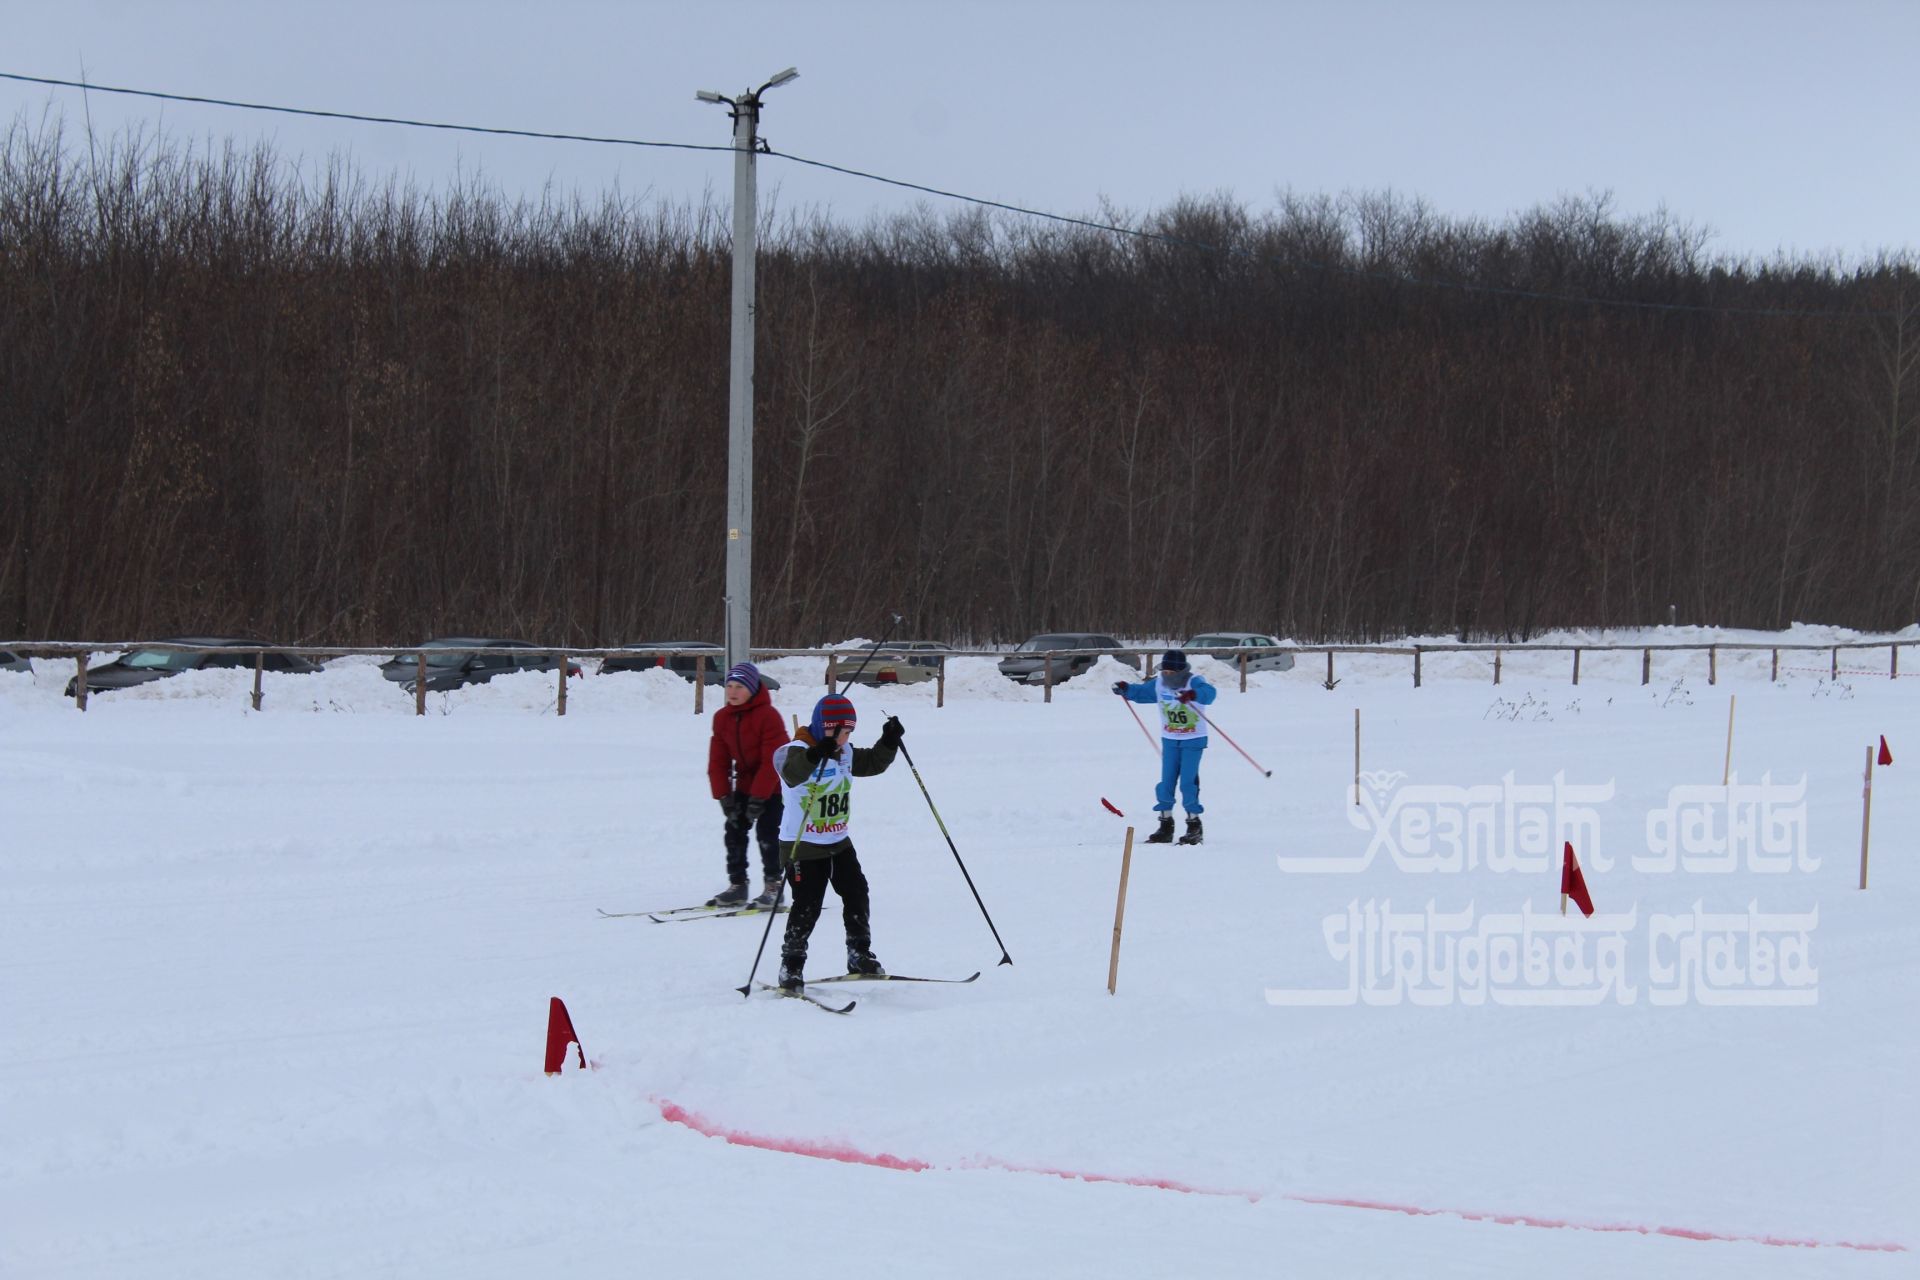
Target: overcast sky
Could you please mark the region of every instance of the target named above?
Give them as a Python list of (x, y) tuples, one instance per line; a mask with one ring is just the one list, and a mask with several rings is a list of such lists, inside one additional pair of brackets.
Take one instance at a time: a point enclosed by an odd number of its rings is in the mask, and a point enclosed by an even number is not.
[[(1187, 194), (1229, 193), (1260, 209), (1286, 188), (1302, 194), (1391, 189), (1449, 213), (1498, 219), (1570, 192), (1609, 191), (1622, 213), (1669, 212), (1713, 230), (1712, 249), (1741, 256), (1835, 252), (1848, 260), (1920, 242), (1920, 0), (1565, 0), (1344, 0), (1340, 3), (1024, 0), (550, 3), (122, 3), (6, 1), (3, 70), (184, 93), (384, 115), (677, 142), (725, 144), (730, 128), (723, 109), (695, 102), (696, 88), (732, 94), (794, 64), (802, 78), (770, 93), (762, 131), (777, 150), (951, 190), (1067, 214), (1095, 213), (1103, 200), (1140, 213)], [(727, 155), (500, 139), (90, 95), (96, 134), (139, 121), (194, 138), (266, 138), (310, 161), (346, 151), (371, 175), (401, 172), (431, 184), (476, 168), (511, 193), (620, 187), (630, 194), (731, 199), (731, 160)], [(763, 198), (776, 188), (782, 206), (822, 206), (844, 221), (933, 199), (772, 159), (760, 162)], [(36, 116), (51, 102), (84, 126), (80, 94), (0, 80), (0, 106)]]

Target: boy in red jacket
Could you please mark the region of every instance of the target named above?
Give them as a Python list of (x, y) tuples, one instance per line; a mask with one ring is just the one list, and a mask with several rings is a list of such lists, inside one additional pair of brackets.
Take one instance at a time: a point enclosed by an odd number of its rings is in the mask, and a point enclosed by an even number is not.
[(776, 749), (789, 742), (787, 729), (770, 701), (756, 666), (744, 661), (728, 670), (724, 687), (726, 704), (714, 713), (708, 770), (712, 793), (723, 810), (728, 887), (709, 901), (708, 906), (736, 906), (748, 904), (748, 837), (751, 830), (758, 844), (763, 874), (762, 892), (752, 905), (772, 907), (782, 874), (778, 835), (782, 814), (781, 781), (772, 758)]

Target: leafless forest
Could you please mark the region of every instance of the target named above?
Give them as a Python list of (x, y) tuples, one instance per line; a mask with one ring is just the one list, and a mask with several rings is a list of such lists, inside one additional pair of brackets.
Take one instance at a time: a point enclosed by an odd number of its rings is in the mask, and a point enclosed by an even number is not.
[[(1912, 259), (1726, 261), (1697, 226), (1570, 197), (1500, 222), (1452, 220), (1400, 195), (1279, 196), (1264, 211), (1223, 196), (1101, 216), (1159, 238), (945, 208), (853, 226), (777, 210), (767, 216), (760, 261), (754, 640), (795, 647), (880, 631), (891, 610), (924, 635), (983, 643), (1069, 626), (1146, 635), (1246, 626), (1310, 641), (1444, 633), (1522, 638), (1545, 627), (1682, 621), (1766, 627), (1803, 619), (1885, 629), (1920, 617), (1920, 276)], [(96, 141), (28, 119), (0, 143), (0, 630), (24, 638), (105, 638), (232, 630), (287, 643), (389, 644), (445, 633), (507, 634), (584, 646), (719, 635), (722, 620), (730, 243), (724, 206), (504, 198), (482, 182), (435, 192), (367, 182), (350, 168), (138, 137)]]

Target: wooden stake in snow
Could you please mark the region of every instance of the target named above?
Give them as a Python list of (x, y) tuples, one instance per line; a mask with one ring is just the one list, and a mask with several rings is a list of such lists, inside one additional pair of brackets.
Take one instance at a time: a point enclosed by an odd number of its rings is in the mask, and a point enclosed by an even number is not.
[(1723, 787), (1729, 785), (1730, 779), (1730, 766), (1733, 737), (1736, 697), (1730, 695), (1729, 706), (1729, 716), (1725, 760), (1723, 764)]
[(1131, 850), (1134, 839), (1135, 829), (1130, 825), (1126, 831), (1111, 948), (1108, 987), (1110, 995), (1116, 992), (1118, 959), (1120, 950), (1130, 865)]
[(1354, 734), (1355, 738), (1354, 755), (1354, 803), (1357, 808), (1361, 803), (1361, 776), (1360, 715), (1360, 709), (1356, 707), (1354, 713)]
[(1871, 797), (1875, 754), (1873, 745), (1869, 744), (1866, 754), (1863, 794), (1863, 818), (1859, 886), (1862, 891), (1868, 887), (1868, 873)]

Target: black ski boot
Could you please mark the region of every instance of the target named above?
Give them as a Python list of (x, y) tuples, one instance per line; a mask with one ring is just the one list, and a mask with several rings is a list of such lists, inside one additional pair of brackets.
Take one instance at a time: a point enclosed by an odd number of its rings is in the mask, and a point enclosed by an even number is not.
[(1188, 815), (1185, 833), (1176, 842), (1181, 845), (1199, 845), (1203, 843), (1203, 828), (1201, 818), (1196, 815)]
[(847, 973), (867, 976), (885, 976), (885, 970), (869, 949), (848, 946)]
[(1160, 815), (1158, 828), (1147, 837), (1145, 842), (1151, 844), (1165, 844), (1174, 842), (1174, 820), (1171, 813), (1164, 813)]
[(729, 884), (729, 887), (709, 900), (706, 905), (710, 907), (734, 907), (744, 905), (748, 900), (748, 884), (743, 880)]
[(783, 958), (777, 985), (781, 991), (791, 994), (800, 994), (804, 987), (803, 969), (804, 965), (804, 956), (800, 959)]

